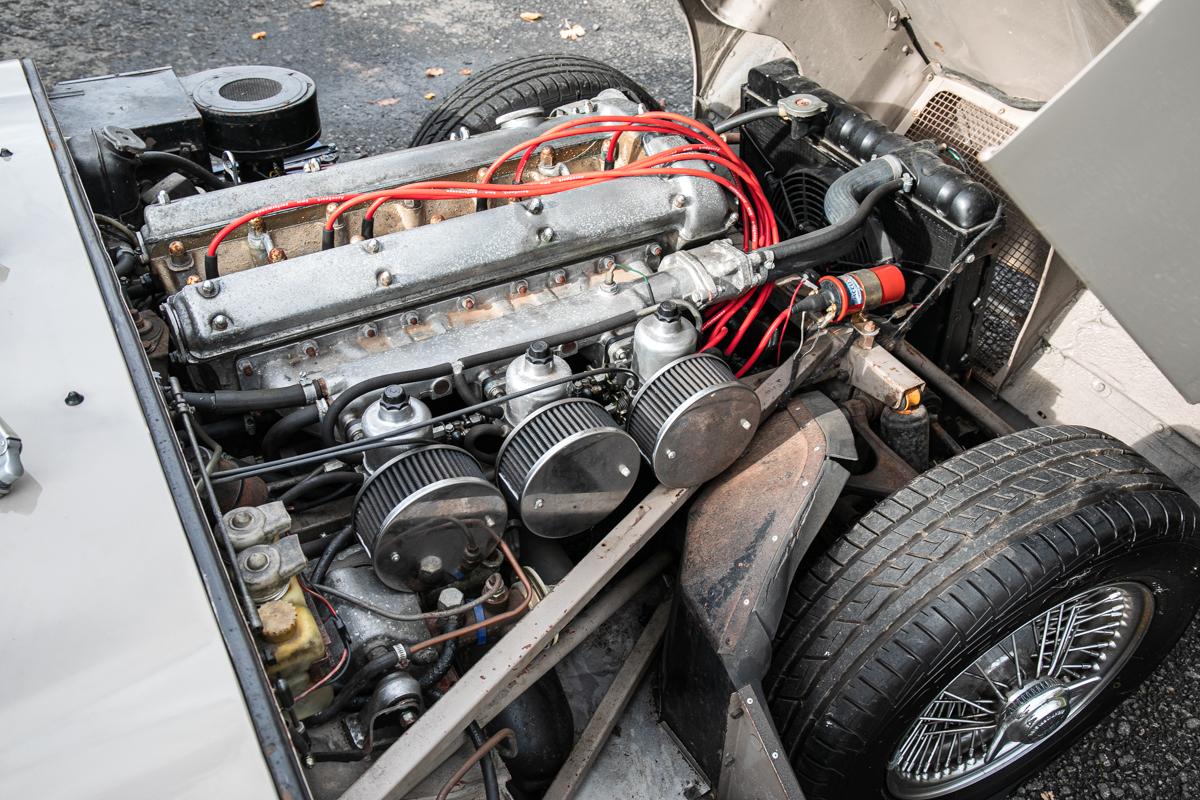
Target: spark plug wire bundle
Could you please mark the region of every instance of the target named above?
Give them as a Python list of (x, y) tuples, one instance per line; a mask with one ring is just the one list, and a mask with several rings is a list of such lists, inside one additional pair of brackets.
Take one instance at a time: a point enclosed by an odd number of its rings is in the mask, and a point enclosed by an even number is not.
[[(323, 196), (288, 201), (261, 208), (234, 219), (213, 237), (205, 254), (205, 278), (219, 277), (217, 259), (219, 245), (236, 229), (256, 218), (291, 209), (338, 204), (326, 217), (322, 247), (332, 246), (335, 223), (346, 211), (364, 203), (370, 203), (364, 218), (371, 221), (380, 207), (389, 200), (519, 200), (538, 197), (626, 177), (661, 176), (685, 176), (712, 180), (731, 192), (738, 201), (744, 224), (746, 250), (778, 243), (778, 230), (768, 202), (755, 176), (720, 136), (693, 119), (664, 112), (651, 112), (637, 116), (611, 115), (589, 117), (565, 122), (502, 153), (488, 168), (479, 182), (453, 181), (424, 181), (372, 192)], [(540, 146), (560, 139), (599, 134), (611, 135), (608, 151), (612, 152), (620, 135), (627, 132), (672, 134), (686, 138), (691, 142), (602, 172), (585, 172), (545, 179), (531, 185), (519, 182), (528, 161)], [(521, 154), (512, 183), (499, 183), (494, 180), (502, 165)], [(704, 169), (673, 165), (694, 160), (727, 170), (731, 177)]]

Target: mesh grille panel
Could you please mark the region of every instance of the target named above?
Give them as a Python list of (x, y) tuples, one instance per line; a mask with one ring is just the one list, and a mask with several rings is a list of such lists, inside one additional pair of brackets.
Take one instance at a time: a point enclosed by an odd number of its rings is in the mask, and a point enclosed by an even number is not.
[(242, 102), (256, 102), (271, 98), (278, 94), (283, 88), (279, 82), (273, 79), (261, 77), (249, 77), (235, 80), (220, 87), (219, 92), (220, 96), (226, 99)]
[(1049, 244), (1037, 232), (1028, 219), (1012, 202), (978, 160), (978, 154), (985, 148), (1002, 144), (1017, 131), (1015, 126), (983, 108), (951, 92), (942, 91), (935, 94), (921, 111), (907, 132), (907, 136), (915, 140), (931, 139), (949, 146), (954, 152), (947, 151), (947, 159), (992, 190), (1006, 205), (1005, 227), (999, 235), (987, 279), (987, 287), (974, 335), (972, 356), (978, 365), (993, 375), (1005, 366), (1029, 310), (1050, 251)]

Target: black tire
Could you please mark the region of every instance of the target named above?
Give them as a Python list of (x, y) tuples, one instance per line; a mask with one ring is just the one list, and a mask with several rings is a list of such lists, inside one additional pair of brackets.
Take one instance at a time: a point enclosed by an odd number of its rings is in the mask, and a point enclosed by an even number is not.
[(1140, 643), (1094, 700), (1032, 751), (984, 780), (942, 797), (997, 798), (1059, 753), (1141, 683), (1186, 629), (1200, 600), (1200, 506), (1125, 444), (1087, 428), (1054, 426), (1026, 430), (985, 443), (926, 472), (883, 502), (805, 568), (793, 583), (765, 686), (774, 719), (796, 772), (810, 800), (889, 798), (887, 764), (908, 726), (943, 687), (999, 639), (1042, 612), (1086, 588), (1127, 580), (1149, 588), (1154, 606)]
[(464, 126), (474, 133), (495, 129), (495, 119), (504, 114), (521, 109), (539, 106), (547, 111), (564, 104), (594, 97), (603, 90), (613, 88), (623, 91), (630, 99), (657, 110), (661, 107), (641, 86), (617, 69), (593, 59), (568, 55), (538, 55), (513, 60), (482, 71), (459, 86), (434, 110), (424, 120), (409, 144), (414, 147), (448, 139), (451, 133)]

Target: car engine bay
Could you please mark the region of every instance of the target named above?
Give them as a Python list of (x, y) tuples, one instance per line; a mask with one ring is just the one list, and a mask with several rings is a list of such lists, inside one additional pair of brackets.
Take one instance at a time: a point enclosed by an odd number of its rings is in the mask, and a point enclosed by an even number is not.
[[(601, 576), (587, 571), (618, 536), (657, 520), (638, 535), (673, 537), (669, 515), (697, 489), (729, 472), (791, 397), (817, 388), (843, 417), (840, 451), (828, 457), (850, 477), (828, 525), (840, 528), (924, 469), (1010, 428), (932, 363), (960, 368), (971, 355), (977, 297), (1005, 211), (993, 191), (964, 172), (952, 147), (899, 134), (780, 60), (748, 71), (738, 112), (714, 126), (653, 108), (619, 87), (555, 108), (529, 108), (499, 117), (494, 130), (457, 132), (450, 139), (342, 164), (321, 134), (315, 82), (291, 69), (231, 66), (181, 78), (169, 69), (59, 83), (50, 96), (150, 365), (155, 373), (272, 693), (314, 798), (353, 797), (355, 784), (444, 712), (466, 674), (509, 650), (537, 652), (564, 636), (565, 610), (528, 641), (518, 640), (574, 588), (576, 612), (637, 552), (641, 539)], [(496, 748), (513, 797), (542, 797), (576, 744), (567, 694), (551, 665), (488, 720), (467, 711), (468, 766), (482, 769), (482, 796), (497, 797)], [(681, 715), (679, 690), (666, 686), (661, 705), (683, 750), (715, 781), (712, 753)], [(462, 727), (453, 745), (411, 751), (429, 765), (403, 791), (414, 788), (462, 743)], [(439, 797), (447, 797), (467, 771), (446, 760)], [(641, 591), (666, 567), (649, 555), (641, 563)], [(742, 589), (716, 580), (705, 592), (730, 598)]]

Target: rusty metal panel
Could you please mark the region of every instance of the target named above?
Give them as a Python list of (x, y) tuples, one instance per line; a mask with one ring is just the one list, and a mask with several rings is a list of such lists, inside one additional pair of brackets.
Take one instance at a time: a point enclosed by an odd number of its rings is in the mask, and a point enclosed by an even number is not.
[(690, 511), (683, 553), (677, 603), (666, 649), (662, 706), (664, 718), (712, 783), (719, 777), (726, 730), (726, 708), (729, 696), (741, 687), (757, 684), (770, 663), (771, 645), (795, 569), (846, 482), (847, 470), (829, 457), (831, 446), (839, 455), (848, 451), (848, 426), (843, 415), (822, 395), (814, 394), (790, 401), (784, 409), (766, 420), (745, 454), (726, 473), (702, 489)]

